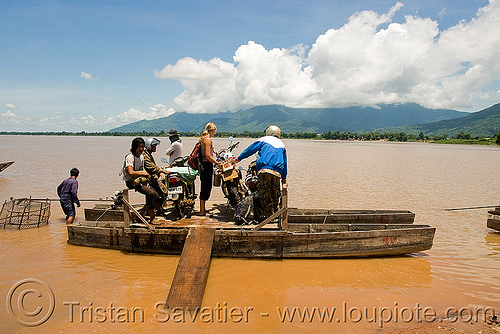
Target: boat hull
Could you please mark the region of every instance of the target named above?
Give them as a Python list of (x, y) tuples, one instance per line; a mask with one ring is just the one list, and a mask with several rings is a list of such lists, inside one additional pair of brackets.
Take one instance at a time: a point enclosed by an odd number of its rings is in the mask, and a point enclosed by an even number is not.
[[(435, 229), (427, 225), (411, 225), (323, 224), (292, 224), (288, 231), (283, 231), (275, 229), (266, 229), (255, 231), (248, 229), (216, 229), (212, 249), (212, 256), (217, 257), (246, 258), (323, 258), (388, 256), (414, 253), (430, 249), (432, 247)], [(75, 225), (68, 225), (68, 243), (76, 245), (114, 249), (125, 251), (143, 253), (180, 255), (182, 250), (189, 228), (165, 228), (150, 230), (142, 228), (126, 228), (106, 222), (106, 227)]]
[(12, 162), (0, 163), (0, 172), (1, 172), (14, 163), (13, 160)]
[(500, 215), (492, 215), (494, 214), (490, 215), (487, 221), (487, 227), (495, 230), (500, 231)]

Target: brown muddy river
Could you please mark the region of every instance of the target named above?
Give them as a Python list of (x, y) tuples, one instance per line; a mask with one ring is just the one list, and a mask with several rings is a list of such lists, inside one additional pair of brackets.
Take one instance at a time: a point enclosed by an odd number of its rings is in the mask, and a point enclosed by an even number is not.
[[(112, 332), (181, 332), (296, 333), (311, 332), (366, 333), (405, 329), (427, 322), (439, 322), (446, 316), (460, 322), (482, 322), (481, 309), (494, 308), (500, 314), (500, 233), (486, 228), (487, 209), (448, 211), (444, 209), (480, 206), (500, 205), (500, 147), (493, 147), (407, 143), (294, 140), (284, 140), (289, 158), (289, 206), (303, 208), (354, 209), (400, 209), (414, 211), (416, 223), (432, 225), (437, 228), (433, 249), (408, 256), (383, 258), (300, 260), (212, 259), (202, 310), (197, 314), (167, 316), (154, 306), (165, 302), (179, 258), (175, 256), (135, 254), (118, 251), (69, 245), (63, 214), (58, 202), (53, 202), (49, 226), (28, 230), (0, 230), (0, 333), (27, 332)], [(125, 187), (119, 173), (132, 138), (106, 137), (0, 136), (0, 162), (16, 162), (0, 174), (0, 199), (2, 203), (12, 197), (57, 198), (56, 188), (73, 167), (80, 168), (80, 199), (111, 197), (115, 191)], [(47, 287), (53, 291), (54, 311), (46, 321), (35, 327), (23, 326), (18, 320), (49, 308)], [(29, 288), (22, 302), (8, 300), (10, 290), (28, 279), (42, 284)], [(157, 162), (164, 154), (168, 139), (164, 137), (156, 155)], [(184, 139), (185, 155), (194, 147), (195, 138)], [(77, 220), (83, 220), (83, 207), (92, 207), (95, 202), (85, 202), (77, 211)], [(214, 142), (217, 150), (228, 145), (226, 139), (216, 138)], [(219, 188), (214, 188), (211, 199), (224, 201)], [(238, 153), (251, 143), (252, 139), (242, 139)], [(144, 197), (132, 193), (131, 200), (140, 204)], [(477, 310), (480, 316), (468, 315), (469, 310)], [(246, 168), (250, 158), (240, 164)]]

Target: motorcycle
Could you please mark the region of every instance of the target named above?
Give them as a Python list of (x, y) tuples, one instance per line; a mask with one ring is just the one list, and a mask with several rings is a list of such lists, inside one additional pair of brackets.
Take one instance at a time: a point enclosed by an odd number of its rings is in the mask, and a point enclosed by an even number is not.
[[(191, 218), (197, 196), (195, 192), (195, 181), (196, 177), (199, 173), (188, 166), (186, 163), (189, 157), (187, 156), (175, 159), (174, 163), (165, 168), (166, 175), (164, 181), (168, 189), (168, 195), (167, 200), (173, 202), (173, 207), (178, 219), (185, 217), (187, 218)], [(162, 158), (162, 162), (167, 162), (166, 159)]]
[(236, 156), (231, 152), (239, 146), (239, 142), (233, 143), (233, 138), (229, 136), (229, 147), (226, 149), (222, 149), (218, 152), (217, 163), (214, 168), (214, 186), (220, 186), (231, 207), (235, 208), (242, 198), (249, 194), (249, 190), (242, 181), (241, 170), (236, 168)]

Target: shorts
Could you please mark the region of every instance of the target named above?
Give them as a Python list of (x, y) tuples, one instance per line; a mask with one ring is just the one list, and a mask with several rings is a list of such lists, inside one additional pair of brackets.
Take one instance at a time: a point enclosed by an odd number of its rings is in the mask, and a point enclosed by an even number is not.
[(76, 215), (75, 207), (74, 203), (70, 202), (66, 202), (60, 201), (61, 206), (63, 211), (66, 215), (66, 217), (75, 217)]

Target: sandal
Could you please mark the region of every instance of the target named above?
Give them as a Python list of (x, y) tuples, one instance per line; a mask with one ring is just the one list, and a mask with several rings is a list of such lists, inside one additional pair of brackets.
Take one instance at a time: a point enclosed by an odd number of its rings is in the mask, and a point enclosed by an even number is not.
[(156, 217), (155, 219), (154, 219), (149, 222), (150, 224), (157, 225), (161, 223)]

